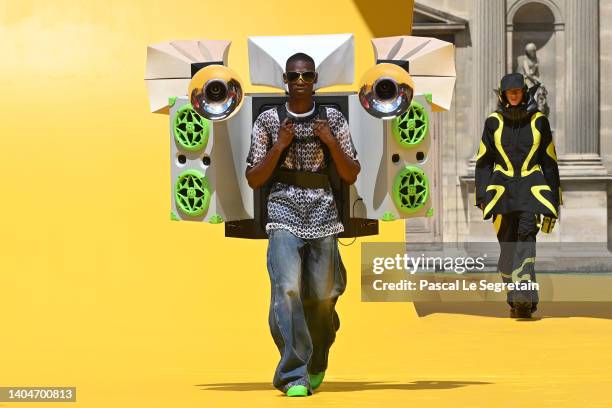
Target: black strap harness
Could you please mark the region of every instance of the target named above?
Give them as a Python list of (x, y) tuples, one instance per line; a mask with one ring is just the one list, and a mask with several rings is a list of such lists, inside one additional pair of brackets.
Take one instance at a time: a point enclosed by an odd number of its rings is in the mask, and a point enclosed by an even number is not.
[[(279, 182), (304, 188), (326, 188), (331, 187), (328, 170), (330, 165), (334, 165), (330, 161), (330, 155), (329, 150), (326, 145), (322, 144), (326, 166), (322, 172), (317, 172), (301, 170), (294, 170), (281, 167), (291, 147), (291, 145), (286, 148), (279, 159), (277, 166), (272, 176), (272, 180)], [(292, 121), (304, 121), (311, 120), (314, 116), (320, 119), (327, 120), (327, 112), (325, 107), (320, 105), (317, 110), (314, 111), (312, 115), (301, 118), (291, 118)], [(277, 107), (277, 111), (281, 125), (288, 115), (286, 107), (283, 105)], [(313, 140), (312, 138), (296, 139), (295, 137), (291, 143), (301, 143)], [(317, 139), (317, 136), (312, 137)]]
[[(276, 181), (304, 188), (324, 188), (331, 187), (339, 218), (343, 225), (348, 221), (349, 212), (343, 210), (343, 183), (338, 173), (332, 160), (328, 147), (322, 143), (322, 147), (326, 164), (325, 168), (322, 172), (318, 172), (280, 168), (284, 162), (291, 145), (284, 150), (271, 177), (261, 190), (266, 203), (272, 184)], [(291, 118), (295, 121), (301, 121), (310, 120), (314, 117), (327, 120), (327, 112), (324, 106), (320, 105), (312, 114), (307, 117), (299, 118)], [(277, 106), (277, 111), (279, 118), (281, 124), (288, 115), (285, 105)], [(267, 204), (262, 207), (261, 228), (265, 230), (268, 217)], [(301, 143), (312, 140), (318, 136), (312, 134), (312, 137), (299, 139), (294, 138), (292, 143)], [(269, 142), (268, 151), (272, 146), (272, 138), (269, 138)]]

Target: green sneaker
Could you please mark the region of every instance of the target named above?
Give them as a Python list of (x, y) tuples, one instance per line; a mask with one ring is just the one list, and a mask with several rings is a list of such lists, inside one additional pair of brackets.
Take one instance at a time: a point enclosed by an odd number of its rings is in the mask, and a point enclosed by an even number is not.
[(323, 371), (317, 374), (309, 374), (309, 378), (311, 386), (313, 390), (319, 387), (323, 381), (325, 375), (325, 371)]
[(299, 397), (308, 396), (308, 390), (306, 386), (300, 385), (296, 385), (289, 387), (286, 392), (286, 395), (290, 397)]

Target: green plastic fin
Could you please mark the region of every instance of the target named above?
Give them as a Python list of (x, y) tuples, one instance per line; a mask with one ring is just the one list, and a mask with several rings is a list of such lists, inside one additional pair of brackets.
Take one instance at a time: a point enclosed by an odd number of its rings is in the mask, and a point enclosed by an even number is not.
[(173, 96), (168, 98), (168, 106), (170, 107), (174, 106), (175, 102), (176, 104), (177, 97), (175, 96)]
[(396, 219), (395, 215), (391, 212), (388, 211), (384, 213), (382, 218), (380, 219), (383, 221), (392, 221)]
[(430, 208), (429, 208), (426, 214), (427, 217), (432, 217), (434, 214), (434, 208), (432, 207)]
[(174, 211), (171, 211), (170, 214), (170, 219), (173, 221), (180, 221), (180, 219)]
[(209, 220), (209, 223), (214, 224), (218, 224), (223, 222), (223, 218), (219, 215), (218, 214), (213, 214)]
[(432, 95), (431, 93), (428, 93), (424, 94), (424, 95), (427, 101), (431, 106), (432, 102)]

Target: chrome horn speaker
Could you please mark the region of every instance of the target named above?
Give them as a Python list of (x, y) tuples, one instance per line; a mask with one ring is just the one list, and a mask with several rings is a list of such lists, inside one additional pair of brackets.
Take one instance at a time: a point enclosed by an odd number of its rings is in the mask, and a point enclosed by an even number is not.
[(188, 93), (189, 99), (193, 108), (197, 113), (206, 118), (213, 121), (219, 121), (228, 119), (240, 109), (243, 101), (243, 91), (241, 83), (234, 71), (227, 67), (222, 65), (209, 65), (199, 70), (190, 81)]
[(362, 106), (368, 113), (377, 118), (384, 119), (390, 119), (400, 115), (408, 109), (412, 100), (414, 91), (414, 83), (411, 77), (406, 70), (399, 66), (391, 63), (379, 63), (367, 71), (363, 76), (359, 90), (359, 99)]

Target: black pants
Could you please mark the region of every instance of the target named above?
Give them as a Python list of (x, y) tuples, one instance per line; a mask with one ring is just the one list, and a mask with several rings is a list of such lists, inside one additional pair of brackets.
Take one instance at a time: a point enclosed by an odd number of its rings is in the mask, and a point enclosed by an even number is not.
[[(536, 279), (534, 266), (536, 253), (536, 236), (539, 230), (538, 226), (539, 214), (521, 211), (495, 215), (493, 221), (496, 231), (501, 251), (497, 269), (505, 283), (514, 283), (531, 281), (535, 283)], [(535, 310), (539, 300), (537, 290), (513, 290), (507, 292), (507, 301), (512, 307), (514, 300), (530, 301), (534, 304), (531, 310)]]

